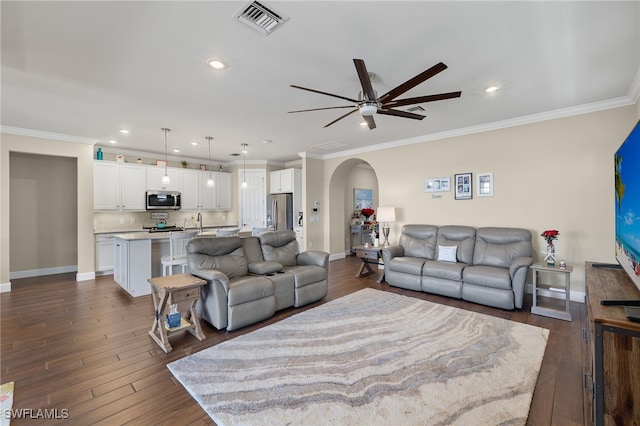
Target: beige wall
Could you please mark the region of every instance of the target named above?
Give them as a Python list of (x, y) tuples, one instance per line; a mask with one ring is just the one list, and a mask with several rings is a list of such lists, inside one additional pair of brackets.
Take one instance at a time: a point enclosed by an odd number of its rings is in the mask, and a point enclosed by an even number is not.
[[(560, 257), (576, 267), (572, 275), (572, 290), (584, 291), (584, 261), (589, 260), (614, 262), (614, 226), (612, 158), (615, 151), (639, 118), (638, 105), (463, 136), (421, 143), (326, 160), (323, 171), (328, 207), (345, 211), (343, 190), (348, 174), (343, 169), (352, 167), (362, 160), (370, 164), (377, 175), (379, 186), (379, 203), (396, 207), (398, 222), (391, 224), (390, 241), (396, 244), (402, 224), (414, 223), (521, 227), (532, 231), (536, 260), (541, 261), (540, 253), (544, 248), (540, 232), (553, 227), (561, 232), (556, 245)], [(466, 172), (474, 173), (474, 196), (472, 200), (454, 200), (453, 192), (444, 193), (441, 199), (423, 191), (424, 179)], [(334, 255), (345, 250), (343, 218), (339, 221), (332, 217), (330, 226), (325, 235), (325, 250)], [(493, 197), (476, 197), (475, 173), (493, 172), (495, 184)]]
[(75, 271), (77, 260), (77, 175), (76, 158), (30, 154), (11, 152), (10, 157), (10, 192), (9, 196), (11, 228), (10, 249), (10, 272), (17, 272), (47, 269), (50, 273)]
[(77, 160), (77, 222), (76, 226), (77, 238), (77, 261), (78, 271), (77, 278), (81, 280), (94, 278), (94, 258), (95, 247), (93, 233), (93, 151), (91, 144), (63, 142), (54, 140), (27, 136), (12, 135), (3, 133), (0, 140), (0, 196), (2, 200), (0, 207), (0, 285), (8, 287), (11, 267), (10, 242), (11, 231), (9, 194), (10, 188), (10, 153), (14, 152), (73, 158)]

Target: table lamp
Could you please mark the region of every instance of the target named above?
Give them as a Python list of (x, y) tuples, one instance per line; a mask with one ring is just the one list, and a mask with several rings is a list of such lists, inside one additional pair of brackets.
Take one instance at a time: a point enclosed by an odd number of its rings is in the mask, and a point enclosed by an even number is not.
[(396, 221), (395, 208), (393, 207), (379, 206), (377, 212), (377, 221), (383, 223), (383, 227), (382, 229), (385, 240), (383, 244), (386, 246), (389, 245), (388, 237), (390, 229), (388, 223)]

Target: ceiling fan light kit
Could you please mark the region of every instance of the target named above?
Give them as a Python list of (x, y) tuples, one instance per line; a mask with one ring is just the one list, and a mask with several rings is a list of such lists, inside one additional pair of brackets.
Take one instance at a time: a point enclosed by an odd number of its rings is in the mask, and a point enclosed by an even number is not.
[(340, 120), (358, 111), (365, 120), (370, 130), (376, 129), (374, 114), (386, 115), (419, 120), (425, 119), (423, 115), (394, 108), (460, 97), (462, 92), (460, 91), (400, 99), (396, 98), (444, 70), (448, 67), (441, 62), (408, 80), (379, 97), (373, 88), (371, 82), (374, 74), (367, 71), (365, 63), (362, 59), (353, 59), (362, 89), (359, 99), (354, 99), (343, 96), (291, 84), (291, 87), (341, 99), (352, 103), (352, 105), (289, 111), (291, 113), (305, 112), (332, 109), (349, 108), (353, 109), (324, 126), (328, 127)]

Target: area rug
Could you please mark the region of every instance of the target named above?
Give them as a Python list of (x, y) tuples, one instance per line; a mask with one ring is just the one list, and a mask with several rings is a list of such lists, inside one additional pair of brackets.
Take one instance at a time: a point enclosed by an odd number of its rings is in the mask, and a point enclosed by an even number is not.
[(14, 382), (8, 382), (0, 385), (0, 416), (1, 414), (0, 426), (6, 426), (10, 425), (11, 413), (13, 402)]
[(545, 329), (373, 289), (365, 289), (295, 315), (273, 324), (170, 363), (167, 367), (218, 425), (388, 425), (392, 424), (467, 425), (512, 425), (525, 424), (549, 332)]

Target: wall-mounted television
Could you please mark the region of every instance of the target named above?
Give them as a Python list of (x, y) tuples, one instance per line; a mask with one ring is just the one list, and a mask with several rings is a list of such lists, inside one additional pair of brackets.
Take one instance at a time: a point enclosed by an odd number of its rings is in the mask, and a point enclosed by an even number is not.
[(615, 221), (616, 259), (640, 291), (640, 120), (634, 128), (616, 152), (614, 156), (615, 188)]

